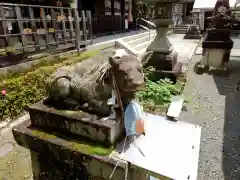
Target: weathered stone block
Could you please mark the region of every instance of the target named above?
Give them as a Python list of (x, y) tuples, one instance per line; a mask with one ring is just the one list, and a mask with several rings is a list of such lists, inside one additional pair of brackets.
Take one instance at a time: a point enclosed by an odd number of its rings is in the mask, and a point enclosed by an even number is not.
[(35, 104), (29, 107), (29, 110), (32, 126), (53, 131), (58, 131), (63, 132), (69, 134), (77, 135), (87, 139), (106, 146), (110, 146), (116, 143), (122, 135), (122, 129), (120, 125), (120, 121), (112, 120), (101, 120), (101, 117), (94, 115), (89, 114), (82, 111), (78, 111), (58, 110), (43, 104), (41, 100), (41, 102)]
[(205, 50), (204, 48), (204, 52), (201, 60), (201, 64), (209, 67), (220, 68), (224, 68), (225, 66), (224, 62), (228, 62), (230, 53), (230, 50), (224, 49), (210, 49), (206, 48)]
[[(30, 121), (28, 121), (19, 125), (13, 129), (13, 134), (15, 139), (18, 144), (29, 149), (31, 153), (32, 164), (34, 180), (62, 180), (73, 179), (86, 180), (90, 179), (95, 180), (108, 180), (117, 162), (119, 161), (118, 165), (111, 179), (114, 180), (123, 180), (125, 176), (125, 170), (127, 162), (117, 159), (113, 156), (110, 158), (113, 148), (107, 148), (103, 147), (76, 139), (57, 133), (49, 133), (46, 131), (41, 130), (32, 127)], [(146, 180), (146, 176), (145, 172), (140, 172), (140, 171), (129, 166), (128, 171), (128, 180)]]
[[(230, 38), (230, 31), (227, 29), (212, 29), (208, 30), (206, 35), (202, 43), (203, 53), (202, 57), (198, 65), (197, 64), (196, 72), (198, 73), (202, 73), (202, 71), (206, 71), (205, 69), (209, 70), (209, 72), (219, 71), (228, 72), (228, 66), (230, 55), (231, 50), (233, 47), (233, 42)], [(200, 71), (198, 70), (201, 69)]]
[(151, 80), (156, 81), (160, 79), (161, 78), (168, 78), (175, 82), (177, 81), (178, 77), (182, 72), (182, 64), (181, 62), (177, 62), (177, 58), (178, 56), (177, 52), (173, 51), (169, 53), (154, 53), (152, 57), (149, 61), (145, 66), (145, 67), (152, 66), (155, 68), (156, 68), (155, 74), (154, 76), (158, 79), (153, 79)]

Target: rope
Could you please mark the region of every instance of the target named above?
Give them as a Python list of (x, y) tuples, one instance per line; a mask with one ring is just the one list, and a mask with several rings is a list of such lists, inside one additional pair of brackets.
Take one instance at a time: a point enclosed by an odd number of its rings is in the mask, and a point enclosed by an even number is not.
[[(124, 110), (120, 94), (116, 81), (114, 73), (112, 68), (110, 68), (110, 72), (112, 77), (112, 84), (114, 91), (115, 89), (118, 104), (120, 108), (121, 113), (121, 117), (120, 122), (121, 120), (121, 127), (123, 127), (124, 119)], [(109, 180), (111, 179), (115, 172), (120, 162), (120, 159), (119, 159), (116, 164), (112, 172), (109, 177)], [(125, 174), (124, 180), (127, 180), (128, 178), (128, 163), (126, 160), (125, 163), (126, 161)], [(121, 153), (120, 151), (120, 156), (122, 156), (122, 152), (126, 151), (125, 150), (126, 143), (127, 137), (125, 137), (123, 147)], [(111, 158), (110, 156), (109, 161)]]
[[(118, 160), (110, 176), (109, 175), (109, 180), (111, 179), (114, 174), (114, 173), (116, 170), (116, 169), (118, 166), (120, 162), (120, 160)], [(124, 180), (127, 180), (128, 174), (128, 162), (124, 161), (126, 162), (125, 172), (125, 176)], [(124, 140), (124, 142), (122, 150), (120, 153), (120, 156), (122, 156), (122, 152), (126, 151), (125, 150), (126, 142), (127, 137), (125, 137)]]
[(124, 119), (124, 110), (120, 94), (119, 89), (118, 89), (114, 73), (112, 68), (111, 67), (110, 71), (112, 78), (112, 84), (113, 88), (116, 92), (117, 101), (120, 108), (121, 114), (121, 119), (120, 119), (122, 127), (123, 127)]

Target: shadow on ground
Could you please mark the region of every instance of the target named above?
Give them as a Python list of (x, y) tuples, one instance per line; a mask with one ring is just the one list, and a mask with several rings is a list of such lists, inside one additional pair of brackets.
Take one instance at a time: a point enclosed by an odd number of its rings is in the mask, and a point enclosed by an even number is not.
[(224, 128), (223, 143), (223, 147), (222, 158), (223, 156), (222, 166), (224, 173), (224, 180), (240, 180), (240, 90), (236, 89), (238, 81), (240, 81), (240, 59), (235, 59), (231, 61), (231, 69), (230, 73), (228, 77), (221, 77), (213, 76), (215, 82), (217, 87), (220, 94), (225, 96), (225, 111), (224, 118), (225, 116)]

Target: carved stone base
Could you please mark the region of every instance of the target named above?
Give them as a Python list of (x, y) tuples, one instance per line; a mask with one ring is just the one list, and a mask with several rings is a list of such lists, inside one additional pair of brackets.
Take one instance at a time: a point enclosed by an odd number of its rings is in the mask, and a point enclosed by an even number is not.
[(224, 49), (210, 49), (207, 48), (203, 49), (203, 54), (201, 60), (201, 65), (202, 65), (215, 68), (225, 68), (229, 62), (230, 50)]
[[(114, 180), (123, 180), (125, 177), (125, 169), (127, 165), (127, 162), (114, 158), (114, 155), (110, 158), (113, 148), (106, 148), (85, 142), (80, 141), (81, 139), (71, 136), (65, 136), (64, 134), (54, 133), (50, 133), (31, 126), (30, 120), (19, 125), (13, 129), (13, 134), (15, 139), (18, 144), (31, 150), (32, 168), (34, 180), (66, 180), (70, 179), (79, 180), (108, 180), (117, 162), (120, 161), (111, 179)], [(142, 172), (129, 166), (128, 171), (128, 179), (135, 180), (147, 180), (146, 172)]]
[[(176, 81), (178, 77), (182, 71), (182, 63), (178, 62), (177, 61), (178, 54), (174, 51), (167, 53), (159, 53), (155, 52), (152, 57), (146, 65), (146, 67), (151, 66), (152, 66), (157, 69), (155, 73), (157, 73), (156, 77), (161, 78), (169, 78), (174, 81), (176, 82)], [(157, 78), (156, 80), (158, 80)]]
[(79, 136), (86, 139), (90, 140), (105, 146), (110, 146), (116, 143), (123, 134), (123, 127), (122, 129), (120, 121), (112, 120), (109, 119), (105, 120), (100, 117), (86, 113), (82, 111), (58, 110), (48, 106), (44, 105), (41, 100), (41, 102), (35, 104), (29, 107), (29, 110), (32, 126), (65, 133)]
[(197, 62), (199, 63), (196, 63), (194, 69), (197, 74), (201, 74), (205, 73), (212, 74), (220, 76), (228, 76), (229, 74), (229, 67), (227, 62), (224, 66), (225, 67), (217, 68), (210, 66), (210, 67), (206, 65), (202, 65), (201, 62)]
[(184, 39), (201, 39), (202, 37), (201, 33), (198, 26), (193, 24), (191, 25), (189, 25), (189, 26), (186, 33), (184, 37)]
[(177, 58), (178, 56), (177, 52), (173, 51), (166, 53), (154, 52), (151, 58), (147, 64), (145, 65), (148, 66), (152, 66), (156, 68), (158, 70), (172, 71), (174, 68), (177, 62)]

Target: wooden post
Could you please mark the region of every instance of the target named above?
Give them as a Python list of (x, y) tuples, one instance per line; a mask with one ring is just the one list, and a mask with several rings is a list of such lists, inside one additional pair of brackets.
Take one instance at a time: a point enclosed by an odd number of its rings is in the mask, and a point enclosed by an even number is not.
[[(47, 24), (46, 20), (46, 16), (44, 8), (40, 8), (41, 12), (41, 16), (43, 24), (45, 31), (44, 30), (45, 35), (45, 39), (46, 47), (48, 47), (49, 40), (48, 33)], [(41, 34), (43, 33), (38, 32)]]
[[(4, 41), (5, 39), (5, 46), (9, 46), (10, 44), (8, 36), (8, 32), (7, 23), (5, 20), (1, 20), (1, 26), (2, 26), (5, 37)], [(4, 10), (2, 5), (0, 5), (0, 17), (3, 19), (7, 19), (5, 17)]]
[[(71, 39), (75, 39), (74, 38), (74, 33), (73, 24), (73, 20), (72, 9), (68, 9), (68, 20), (70, 27), (70, 31)], [(76, 41), (72, 40), (73, 45), (75, 42)]]
[(111, 0), (111, 15), (115, 15), (114, 2), (114, 0)]
[(125, 0), (121, 0), (121, 15), (124, 16), (125, 14)]
[(61, 19), (63, 34), (64, 40), (64, 44), (67, 44), (66, 38), (67, 40), (66, 29), (66, 25), (65, 21), (66, 23), (66, 18), (64, 13), (62, 7), (60, 10), (62, 18), (64, 15), (65, 18)]
[(87, 10), (89, 11), (86, 11), (88, 23), (88, 40), (92, 40), (93, 36), (92, 29), (92, 22), (91, 11)]
[(86, 25), (86, 18), (85, 11), (83, 10), (81, 11), (82, 19), (82, 25), (83, 31), (82, 29), (83, 35), (83, 41), (86, 41), (87, 39)]
[(35, 45), (37, 45), (37, 47), (35, 47), (35, 50), (38, 50), (36, 51), (40, 50), (40, 45), (39, 38), (36, 31), (37, 29), (36, 23), (35, 20), (34, 13), (32, 7), (28, 7), (30, 19), (32, 20), (30, 20), (31, 24), (33, 30), (34, 28), (33, 34)]
[(27, 46), (26, 36), (25, 38), (24, 32), (22, 18), (20, 7), (16, 6), (15, 7), (15, 11), (16, 13), (18, 26), (20, 33), (21, 40), (23, 48), (23, 52), (25, 49), (26, 44)]
[(75, 31), (76, 44), (76, 48), (79, 56), (80, 50), (80, 43), (81, 39), (80, 32), (80, 23), (79, 25), (80, 21), (79, 14), (78, 15), (78, 10), (74, 9), (74, 13), (75, 27), (76, 28)]
[(53, 11), (55, 10), (51, 8), (51, 18), (52, 24), (54, 31), (54, 37), (57, 48), (59, 46), (58, 33), (56, 32), (57, 28), (56, 22), (57, 20), (57, 16), (55, 11)]

